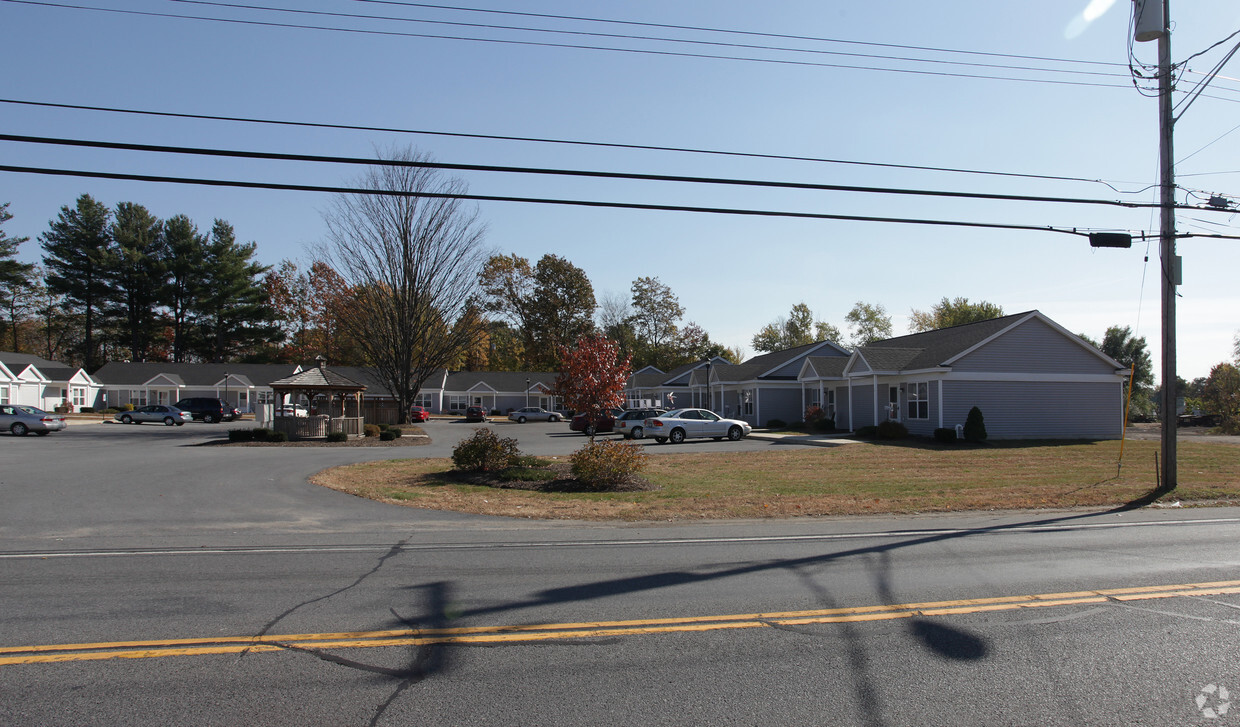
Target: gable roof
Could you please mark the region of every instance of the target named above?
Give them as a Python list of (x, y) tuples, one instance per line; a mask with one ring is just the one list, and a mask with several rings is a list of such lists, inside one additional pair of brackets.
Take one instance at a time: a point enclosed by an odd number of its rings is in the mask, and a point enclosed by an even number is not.
[(15, 377), (19, 377), (28, 369), (32, 367), (44, 380), (59, 382), (70, 382), (80, 371), (88, 382), (93, 380), (83, 369), (70, 366), (63, 363), (45, 359), (35, 355), (4, 351), (0, 351), (0, 361)]
[(178, 379), (190, 388), (213, 388), (224, 379), (226, 373), (230, 375), (230, 382), (242, 376), (257, 386), (269, 385), (273, 381), (290, 376), (302, 369), (297, 364), (242, 364), (139, 362), (108, 362), (96, 372), (94, 378), (105, 385), (140, 387), (161, 374)]
[(846, 365), (851, 358), (840, 356), (808, 356), (804, 361), (798, 378), (842, 378)]

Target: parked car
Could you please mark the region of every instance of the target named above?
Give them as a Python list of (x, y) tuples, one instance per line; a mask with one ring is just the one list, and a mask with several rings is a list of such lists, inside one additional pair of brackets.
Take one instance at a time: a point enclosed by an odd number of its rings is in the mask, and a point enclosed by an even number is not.
[(725, 419), (708, 410), (691, 408), (668, 411), (667, 413), (644, 420), (645, 436), (651, 436), (660, 444), (669, 441), (676, 445), (688, 438), (700, 438), (709, 437), (719, 441), (725, 437), (733, 441), (740, 440), (751, 432), (751, 425), (741, 420)]
[(409, 416), (409, 421), (412, 423), (418, 423), (427, 422), (430, 417), (430, 412), (423, 407), (415, 405), (410, 407)]
[(559, 422), (561, 417), (558, 413), (548, 411), (539, 407), (524, 407), (509, 414), (507, 418), (512, 421), (523, 423), (527, 421), (538, 421)]
[(241, 416), (238, 410), (217, 398), (199, 397), (191, 397), (177, 401), (173, 406), (179, 409), (189, 412), (195, 421), (200, 420), (209, 423), (216, 423), (222, 421), (233, 421)]
[(47, 412), (36, 407), (24, 405), (0, 405), (0, 428), (6, 429), (16, 436), (24, 436), (31, 431), (40, 436), (45, 436), (53, 431), (64, 430), (67, 426), (67, 421), (64, 416)]
[(120, 412), (114, 418), (118, 421), (127, 424), (138, 424), (146, 422), (161, 422), (167, 426), (181, 426), (187, 421), (193, 421), (190, 413), (170, 405), (149, 405), (136, 408), (132, 411)]
[(483, 407), (477, 406), (471, 406), (466, 408), (465, 413), (465, 422), (487, 422), (487, 412)]
[(618, 432), (626, 439), (642, 439), (645, 433), (643, 420), (663, 414), (668, 410), (661, 408), (650, 408), (646, 409), (633, 409), (625, 411), (622, 415), (616, 418), (613, 429)]
[(274, 416), (279, 417), (305, 417), (309, 414), (308, 410), (305, 406), (293, 404), (285, 404), (277, 407), (274, 412)]
[(616, 418), (624, 414), (622, 409), (610, 409), (592, 416), (587, 412), (575, 414), (570, 423), (570, 430), (579, 431), (588, 436), (598, 433), (613, 432)]

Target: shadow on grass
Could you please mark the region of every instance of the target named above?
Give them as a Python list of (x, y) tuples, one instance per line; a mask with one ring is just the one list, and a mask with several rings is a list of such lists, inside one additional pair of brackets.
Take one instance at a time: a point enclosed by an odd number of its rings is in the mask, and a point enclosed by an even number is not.
[(1099, 445), (1120, 440), (1072, 439), (997, 440), (978, 442), (957, 441), (951, 444), (942, 443), (931, 439), (917, 438), (907, 439), (857, 439), (857, 441), (880, 446), (931, 451), (1015, 450), (1088, 445)]

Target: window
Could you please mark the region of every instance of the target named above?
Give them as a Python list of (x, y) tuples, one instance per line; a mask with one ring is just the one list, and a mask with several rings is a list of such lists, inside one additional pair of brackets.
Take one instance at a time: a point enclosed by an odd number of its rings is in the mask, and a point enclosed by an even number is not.
[(826, 392), (826, 405), (824, 408), (825, 417), (829, 419), (834, 420), (836, 416), (836, 412), (835, 389), (828, 389)]
[(5, 405), (9, 404), (9, 386), (0, 386), (0, 405)]
[(428, 410), (432, 408), (432, 396), (429, 394), (420, 392), (415, 399), (413, 403), (416, 406), (420, 406)]
[(929, 408), (928, 385), (927, 381), (917, 383), (908, 383), (907, 388), (908, 418), (925, 420), (929, 418)]
[(130, 390), (129, 394), (130, 402), (136, 406), (147, 406), (147, 390)]
[(470, 406), (470, 396), (454, 394), (448, 397), (449, 401), (448, 410), (462, 410), (469, 406)]

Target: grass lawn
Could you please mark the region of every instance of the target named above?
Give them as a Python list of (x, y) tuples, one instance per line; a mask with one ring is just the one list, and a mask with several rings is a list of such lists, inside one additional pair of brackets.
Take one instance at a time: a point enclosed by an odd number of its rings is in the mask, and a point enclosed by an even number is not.
[[(1134, 441), (1125, 442), (1122, 468), (1117, 466), (1120, 442), (996, 442), (978, 446), (941, 446), (924, 440), (892, 443), (856, 443), (827, 448), (741, 453), (660, 454), (649, 458), (643, 474), (652, 487), (642, 492), (584, 493), (546, 492), (460, 484), (445, 475), (452, 467), (448, 459), (411, 459), (359, 464), (329, 469), (311, 478), (314, 483), (375, 500), (414, 507), (516, 517), (631, 521), (810, 516), (1123, 505), (1147, 497), (1156, 486), (1158, 442)], [(1181, 441), (1178, 446), (1179, 487), (1160, 501), (1196, 504), (1240, 503), (1240, 445)]]

